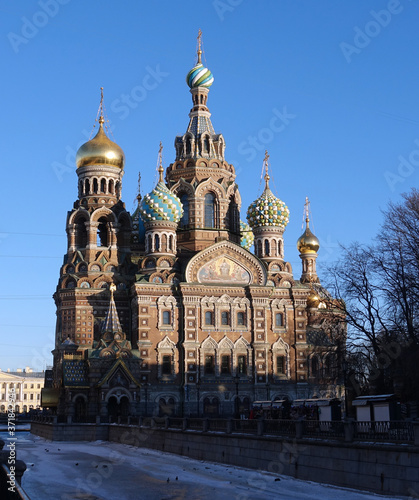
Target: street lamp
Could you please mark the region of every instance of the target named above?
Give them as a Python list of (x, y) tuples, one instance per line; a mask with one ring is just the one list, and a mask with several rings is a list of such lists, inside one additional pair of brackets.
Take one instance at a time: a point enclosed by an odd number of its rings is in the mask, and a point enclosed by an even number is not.
[(239, 416), (239, 396), (238, 398), (239, 392), (239, 385), (240, 377), (238, 373), (236, 373), (235, 377), (234, 375), (234, 380), (236, 388), (235, 407), (235, 418), (237, 419), (241, 418)]
[(197, 416), (199, 419), (200, 413), (199, 403), (200, 393), (200, 380), (198, 379), (196, 383), (197, 399)]
[(148, 416), (148, 384), (149, 386), (148, 382), (146, 382), (144, 383), (145, 395), (145, 416)]
[(345, 418), (348, 418), (348, 409), (347, 390), (347, 363), (346, 358), (342, 363), (343, 378), (344, 390), (344, 400), (345, 414)]

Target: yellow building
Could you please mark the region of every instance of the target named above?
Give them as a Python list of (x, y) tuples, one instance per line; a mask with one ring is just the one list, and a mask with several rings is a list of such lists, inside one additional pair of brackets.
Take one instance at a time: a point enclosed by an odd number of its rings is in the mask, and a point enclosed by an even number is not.
[(1, 391), (0, 396), (0, 409), (1, 413), (7, 412), (9, 404), (12, 404), (16, 413), (24, 413), (34, 409), (40, 409), (41, 401), (41, 391), (44, 386), (44, 380), (45, 372), (35, 372), (27, 366), (25, 369), (19, 369), (15, 372), (8, 371), (6, 372), (0, 370), (0, 385)]

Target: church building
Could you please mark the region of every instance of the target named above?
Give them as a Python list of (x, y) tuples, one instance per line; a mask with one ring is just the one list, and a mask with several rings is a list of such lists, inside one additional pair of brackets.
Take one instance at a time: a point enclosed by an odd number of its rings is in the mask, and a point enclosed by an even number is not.
[(246, 416), (253, 401), (276, 400), (343, 396), (339, 368), (342, 344), (342, 322), (333, 306), (334, 301), (320, 283), (316, 269), (319, 241), (309, 228), (309, 204), (306, 200), (306, 229), (297, 242), (302, 267), (294, 272), (284, 253), (284, 231), (289, 221), (289, 208), (271, 190), (269, 156), (263, 157), (265, 187), (263, 193), (247, 208), (247, 223), (240, 220), (241, 200), (235, 169), (225, 157), (226, 139), (214, 130), (207, 101), (214, 79), (210, 70), (203, 66), (199, 35), (196, 65), (186, 75), (192, 101), (186, 132), (175, 137), (175, 159), (164, 171), (160, 146), (158, 167), (159, 179), (154, 189), (143, 197), (138, 194), (138, 206), (133, 214), (128, 213), (122, 200), (122, 180), (126, 161), (122, 149), (108, 137), (102, 95), (96, 136), (80, 147), (76, 156), (77, 199), (67, 216), (66, 228), (68, 244), (54, 298), (57, 310), (56, 341), (54, 352), (54, 387), (44, 398), (59, 415), (70, 415), (77, 419), (123, 415)]

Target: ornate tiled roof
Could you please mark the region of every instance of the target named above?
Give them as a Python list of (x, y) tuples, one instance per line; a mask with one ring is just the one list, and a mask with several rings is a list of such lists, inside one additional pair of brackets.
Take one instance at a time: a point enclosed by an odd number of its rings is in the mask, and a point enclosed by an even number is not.
[(102, 333), (109, 333), (107, 332), (113, 333), (122, 332), (122, 330), (117, 311), (113, 296), (113, 293), (111, 293), (111, 297), (110, 304), (105, 320), (102, 326)]

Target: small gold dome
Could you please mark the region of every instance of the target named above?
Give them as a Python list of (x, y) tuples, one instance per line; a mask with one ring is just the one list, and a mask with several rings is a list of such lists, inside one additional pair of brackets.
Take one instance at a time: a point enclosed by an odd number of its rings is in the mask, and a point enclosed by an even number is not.
[(306, 229), (304, 233), (300, 237), (297, 242), (297, 248), (300, 253), (303, 254), (317, 253), (320, 246), (318, 238), (312, 233), (309, 227), (309, 220), (307, 217), (306, 222)]
[(307, 307), (313, 308), (317, 308), (318, 307), (320, 302), (320, 298), (315, 292), (311, 293), (307, 299)]
[(76, 157), (76, 164), (77, 168), (93, 165), (107, 165), (119, 167), (120, 169), (124, 169), (125, 157), (123, 151), (119, 146), (108, 138), (103, 128), (103, 120), (102, 116), (99, 120), (99, 130), (95, 137), (81, 146), (77, 152)]

